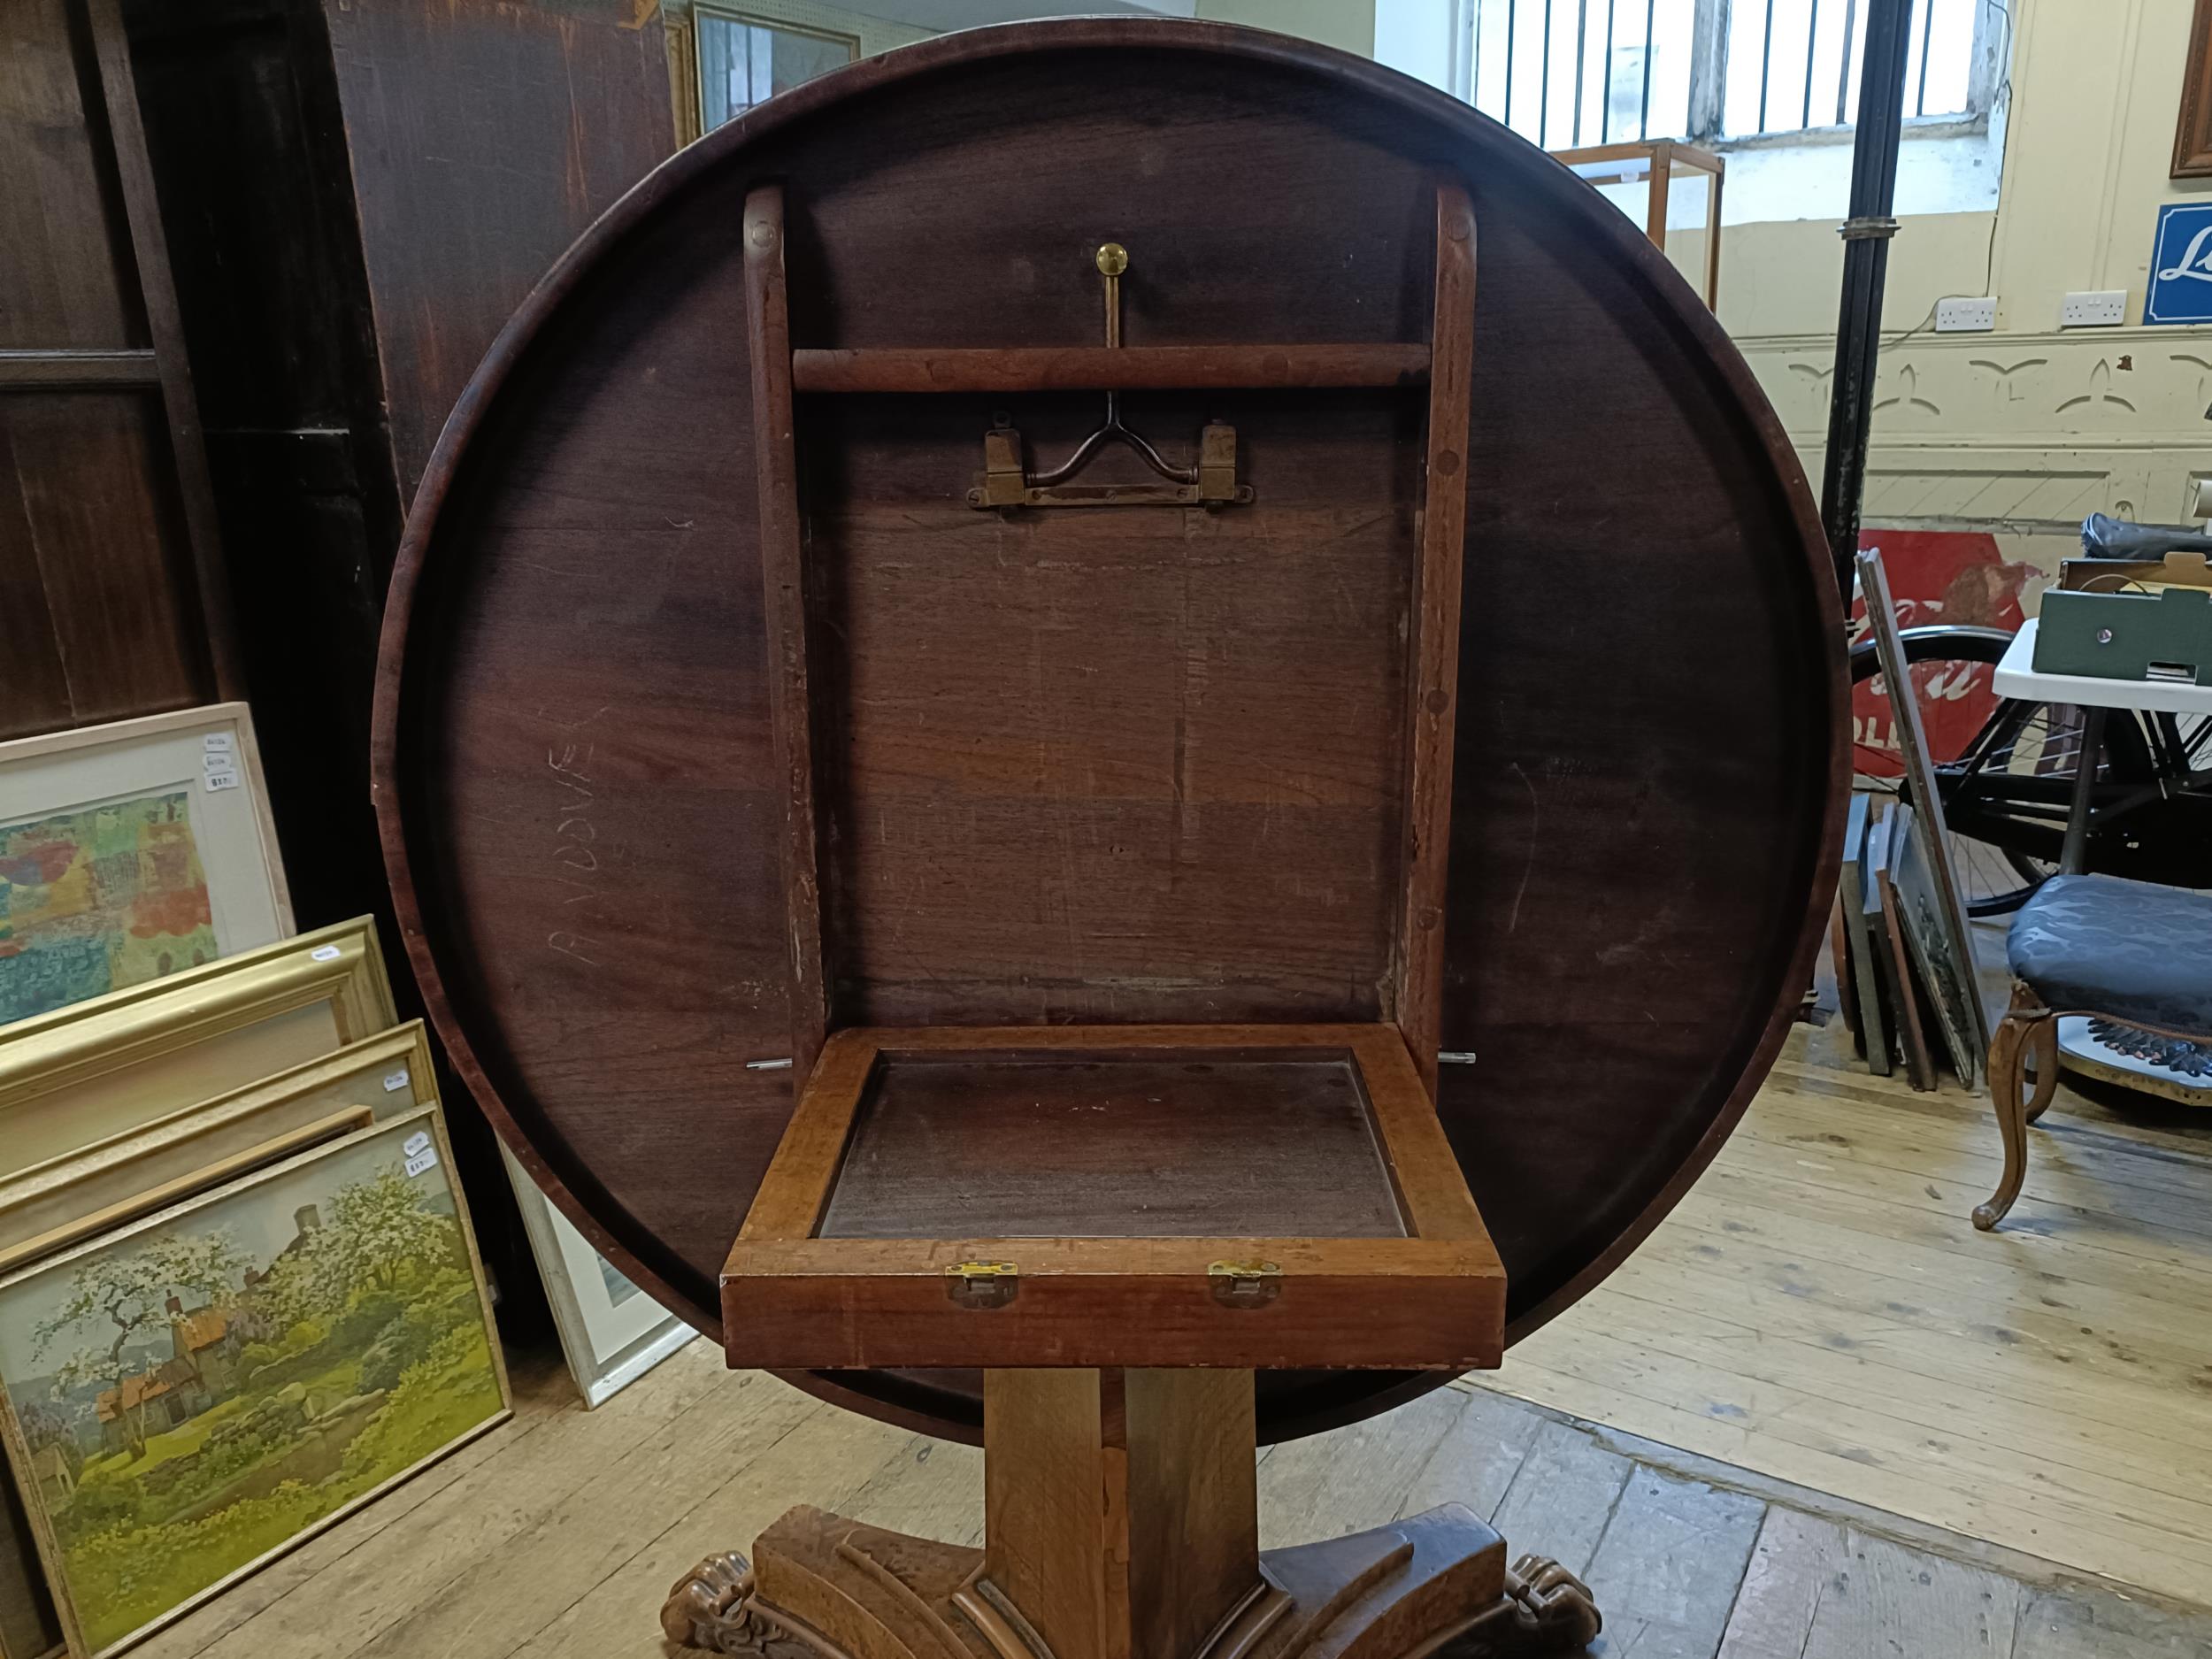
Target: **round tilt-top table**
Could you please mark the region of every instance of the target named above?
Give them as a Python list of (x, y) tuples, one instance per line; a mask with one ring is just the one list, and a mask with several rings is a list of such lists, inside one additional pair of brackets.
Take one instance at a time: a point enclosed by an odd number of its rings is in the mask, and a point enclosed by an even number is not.
[(1467, 1512), (1261, 1558), (1248, 1525), (1250, 1446), (1358, 1420), (1481, 1364), (1603, 1279), (1708, 1164), (1772, 1059), (1809, 975), (1837, 858), (1846, 697), (1834, 586), (1801, 470), (1748, 371), (1692, 291), (1610, 204), (1518, 137), (1429, 88), (1319, 47), (1226, 27), (1119, 18), (1018, 25), (938, 37), (780, 95), (672, 158), (585, 234), (504, 330), (454, 412), (417, 496), (390, 601), (380, 672), (375, 787), (406, 946), (453, 1064), (534, 1176), (611, 1262), (729, 1351), (855, 1410), (987, 1447), (987, 1548), (956, 1552), (801, 1509), (763, 1540), (757, 1571), (723, 1563), (681, 1587), (671, 1632), (738, 1652), (912, 1655), (1387, 1656), (1565, 1640), (1586, 1628), (1577, 1586), (1540, 1563), (1517, 1574)]

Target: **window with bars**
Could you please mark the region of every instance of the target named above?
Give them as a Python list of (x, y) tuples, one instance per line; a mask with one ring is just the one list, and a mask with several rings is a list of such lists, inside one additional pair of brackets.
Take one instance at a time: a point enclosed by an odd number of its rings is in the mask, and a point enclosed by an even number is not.
[[(1847, 127), (1855, 112), (1868, 0), (1452, 0), (1451, 90), (1545, 148), (1558, 150), (1645, 139), (1681, 138), (1708, 142)], [(1904, 105), (1908, 121), (1970, 123), (1986, 118), (1999, 85), (2010, 0), (1914, 0)]]

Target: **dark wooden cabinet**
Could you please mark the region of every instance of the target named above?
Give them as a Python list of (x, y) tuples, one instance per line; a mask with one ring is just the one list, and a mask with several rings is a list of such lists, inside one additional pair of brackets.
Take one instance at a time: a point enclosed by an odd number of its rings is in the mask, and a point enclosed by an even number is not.
[[(369, 911), (380, 916), (402, 1009), (419, 1011), (393, 921), (369, 797), (368, 741), (373, 671), (384, 596), (410, 495), (456, 398), (505, 319), (580, 232), (674, 147), (662, 27), (621, 0), (516, 5), (487, 0), (122, 0), (186, 342), (199, 384), (213, 485), (236, 598), (243, 678), (250, 687), (295, 904), (303, 928)], [(492, 1138), (460, 1090), (448, 1091), (458, 1157), (494, 1271), (510, 1288), (534, 1286)]]
[(0, 739), (143, 714), (237, 695), (241, 690), (205, 453), (116, 0), (13, 0), (0, 11), (0, 57), (8, 69), (0, 106)]

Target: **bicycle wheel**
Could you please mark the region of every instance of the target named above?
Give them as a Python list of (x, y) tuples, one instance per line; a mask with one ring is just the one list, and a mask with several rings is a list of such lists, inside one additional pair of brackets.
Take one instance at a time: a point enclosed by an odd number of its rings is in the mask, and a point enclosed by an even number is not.
[[(2014, 637), (2002, 630), (1963, 626), (1934, 626), (1905, 630), (1902, 636), (1917, 703), (1943, 797), (1955, 865), (1970, 914), (1990, 917), (2015, 910), (2056, 868), (2069, 801), (2081, 749), (2084, 712), (2077, 706), (2000, 699), (1993, 688), (1993, 669)], [(1909, 799), (1873, 642), (1869, 638), (1852, 647), (1855, 787)], [(2127, 721), (2108, 721), (2103, 769), (2139, 770), (2125, 751), (2141, 747), (2140, 731)]]

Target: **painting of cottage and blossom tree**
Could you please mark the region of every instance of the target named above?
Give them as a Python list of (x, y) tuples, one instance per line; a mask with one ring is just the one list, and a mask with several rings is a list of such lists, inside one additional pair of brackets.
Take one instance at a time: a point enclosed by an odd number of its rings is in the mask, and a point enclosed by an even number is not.
[(147, 1630), (506, 1414), (506, 1385), (474, 1248), (432, 1108), (338, 1140), (0, 1282), (0, 1384), (9, 1450), (76, 1653), (100, 1655)]

